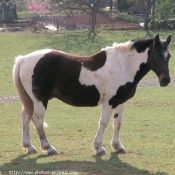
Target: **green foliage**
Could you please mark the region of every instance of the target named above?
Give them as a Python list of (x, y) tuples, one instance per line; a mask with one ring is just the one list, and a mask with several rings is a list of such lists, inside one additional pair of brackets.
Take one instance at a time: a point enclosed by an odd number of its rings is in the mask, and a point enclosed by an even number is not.
[(122, 0), (122, 9), (125, 11), (127, 11), (129, 7), (129, 5), (128, 0)]
[(129, 14), (122, 12), (124, 13), (118, 13), (120, 12), (116, 13), (116, 17), (119, 19), (132, 23), (139, 23), (139, 19), (135, 17), (132, 15), (127, 15)]
[(156, 18), (159, 19), (163, 20), (164, 19), (168, 19), (174, 15), (174, 9), (175, 7), (173, 7), (174, 3), (173, 1), (167, 0), (164, 0), (160, 1), (158, 4), (157, 2), (156, 11)]

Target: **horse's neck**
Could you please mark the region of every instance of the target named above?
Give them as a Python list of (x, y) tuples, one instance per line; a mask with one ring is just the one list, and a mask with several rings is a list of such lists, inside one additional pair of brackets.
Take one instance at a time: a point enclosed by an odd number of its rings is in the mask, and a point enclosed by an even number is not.
[(148, 62), (148, 49), (146, 49), (145, 52), (138, 53), (136, 50), (133, 51), (134, 53), (132, 57), (131, 58), (131, 63), (129, 59), (128, 61), (128, 70), (130, 66), (131, 68), (131, 72), (135, 75), (134, 78), (134, 83), (137, 84), (138, 84), (141, 79), (150, 71), (150, 68)]
[(134, 49), (127, 52), (119, 54), (117, 54), (121, 56), (117, 57), (115, 57), (117, 61), (118, 67), (120, 70), (123, 76), (127, 77), (128, 81), (133, 81), (133, 79), (135, 84), (136, 84), (148, 73), (150, 69), (148, 64), (147, 61), (148, 57), (147, 50), (144, 52), (139, 53)]

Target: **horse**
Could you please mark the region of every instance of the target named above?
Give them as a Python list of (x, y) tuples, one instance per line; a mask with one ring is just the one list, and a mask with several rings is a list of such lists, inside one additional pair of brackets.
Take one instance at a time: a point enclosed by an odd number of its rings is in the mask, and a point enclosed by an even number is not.
[(45, 123), (44, 118), (48, 103), (52, 98), (56, 98), (67, 104), (78, 107), (92, 107), (100, 105), (102, 106), (102, 111), (98, 126), (98, 129), (93, 142), (94, 149), (97, 155), (103, 155), (107, 153), (102, 143), (103, 135), (109, 121), (111, 115), (113, 114), (113, 134), (111, 142), (111, 146), (115, 152), (123, 154), (127, 153), (124, 147), (121, 143), (119, 133), (122, 121), (122, 115), (125, 102), (134, 96), (139, 81), (151, 70), (157, 75), (161, 87), (167, 86), (170, 82), (168, 63), (171, 56), (168, 50), (168, 47), (171, 41), (171, 34), (166, 40), (160, 39), (159, 34), (152, 38), (131, 40), (121, 43), (115, 43), (111, 46), (102, 49), (98, 52), (89, 56), (78, 56), (66, 53), (62, 51), (51, 49), (38, 50), (23, 56), (18, 56), (13, 67), (13, 78), (16, 89), (22, 103), (22, 109), (21, 113), (22, 117), (22, 147), (27, 149), (28, 154), (33, 154), (38, 152), (31, 142), (29, 128), (30, 121), (33, 122), (39, 136), (42, 150), (47, 152), (48, 155), (53, 155), (58, 154), (56, 149), (49, 143), (44, 130)]

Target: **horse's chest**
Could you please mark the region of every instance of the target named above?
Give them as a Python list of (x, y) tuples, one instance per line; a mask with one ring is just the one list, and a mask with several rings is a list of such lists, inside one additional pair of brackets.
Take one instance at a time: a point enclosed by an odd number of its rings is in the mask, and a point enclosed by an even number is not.
[(124, 85), (120, 86), (117, 90), (115, 95), (113, 95), (113, 97), (109, 99), (109, 105), (113, 107), (111, 108), (115, 108), (120, 104), (121, 104), (125, 102), (134, 96), (134, 95), (136, 91), (136, 87), (137, 87), (134, 83), (128, 82)]
[(79, 81), (81, 85), (90, 86), (94, 85), (98, 90), (101, 95), (105, 90), (106, 88), (106, 86), (111, 79), (110, 78), (108, 74), (104, 71), (103, 70), (103, 69), (95, 71), (91, 71), (86, 69), (87, 68), (82, 67), (79, 78)]

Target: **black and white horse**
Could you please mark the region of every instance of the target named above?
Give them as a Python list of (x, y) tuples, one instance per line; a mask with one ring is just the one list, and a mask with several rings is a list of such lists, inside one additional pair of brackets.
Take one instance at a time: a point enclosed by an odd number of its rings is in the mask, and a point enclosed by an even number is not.
[(102, 112), (97, 133), (94, 140), (94, 148), (97, 154), (101, 155), (106, 153), (105, 149), (102, 144), (103, 134), (113, 112), (114, 117), (113, 126), (113, 135), (111, 143), (114, 150), (119, 153), (126, 153), (125, 149), (120, 142), (119, 132), (122, 120), (122, 116), (124, 104), (126, 101), (134, 96), (138, 82), (151, 70), (154, 71), (159, 79), (160, 86), (167, 86), (170, 82), (168, 64), (170, 56), (168, 49), (171, 39), (171, 35), (165, 40), (161, 40), (158, 34), (155, 38), (130, 41), (120, 44), (114, 43), (113, 46), (104, 48), (101, 51), (90, 56), (79, 56), (71, 55), (61, 51), (49, 49), (36, 51), (23, 56), (17, 56), (13, 70), (13, 77), (18, 94), (23, 104), (22, 113), (22, 121), (23, 125), (22, 134), (22, 146), (27, 149), (30, 154), (37, 152), (30, 139), (29, 126), (30, 121), (33, 122), (37, 130), (40, 140), (42, 149), (48, 152), (48, 155), (52, 155), (57, 154), (56, 148), (52, 147), (46, 137), (44, 130), (44, 116), (49, 99), (56, 98), (70, 105), (81, 107), (92, 107), (102, 104)]

